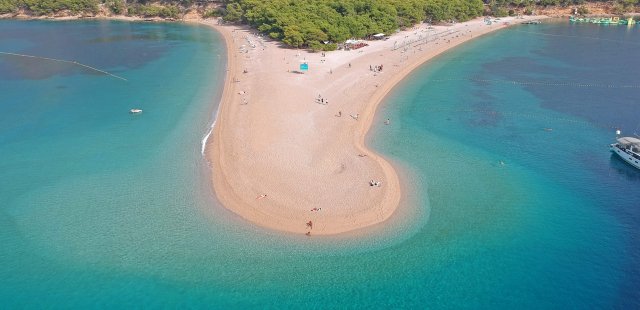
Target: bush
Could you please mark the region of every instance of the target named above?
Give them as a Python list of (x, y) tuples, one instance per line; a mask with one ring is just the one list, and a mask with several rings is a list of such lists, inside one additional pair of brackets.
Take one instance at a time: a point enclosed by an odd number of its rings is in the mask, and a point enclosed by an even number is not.
[(584, 6), (580, 6), (579, 8), (578, 6), (577, 13), (580, 15), (585, 15), (590, 13), (588, 9)]
[(616, 4), (612, 9), (612, 13), (618, 15), (623, 14), (627, 12), (626, 8), (622, 5), (620, 4)]
[(504, 17), (508, 16), (508, 11), (504, 8), (498, 8), (492, 12), (495, 17)]
[(332, 51), (337, 50), (338, 46), (336, 43), (328, 43), (323, 45), (323, 51)]
[(202, 17), (204, 18), (219, 17), (224, 15), (224, 13), (223, 9), (212, 9), (204, 12)]
[(0, 0), (0, 14), (15, 13), (18, 11), (18, 2), (15, 0)]
[(126, 8), (124, 1), (125, 0), (115, 0), (107, 2), (107, 5), (112, 12), (117, 15), (121, 15), (125, 13), (127, 11)]
[(320, 51), (323, 50), (323, 44), (321, 42), (315, 41), (313, 41), (308, 44), (309, 49), (310, 49), (314, 52)]
[(21, 6), (35, 15), (48, 15), (67, 10), (74, 14), (83, 13), (89, 13), (96, 14), (98, 11), (98, 0), (23, 0)]
[(129, 15), (136, 15), (144, 17), (152, 17), (171, 18), (176, 19), (180, 18), (180, 9), (176, 6), (169, 6), (165, 7), (153, 5), (139, 5), (141, 4), (129, 7), (128, 12)]

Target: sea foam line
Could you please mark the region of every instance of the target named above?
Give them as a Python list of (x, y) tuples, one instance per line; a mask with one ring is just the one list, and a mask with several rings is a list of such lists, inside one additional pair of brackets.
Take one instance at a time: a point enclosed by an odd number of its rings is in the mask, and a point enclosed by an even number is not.
[(219, 108), (218, 106), (214, 115), (213, 120), (207, 132), (203, 137), (201, 141), (201, 154), (204, 158), (208, 139), (213, 131), (214, 128), (216, 124), (219, 112)]

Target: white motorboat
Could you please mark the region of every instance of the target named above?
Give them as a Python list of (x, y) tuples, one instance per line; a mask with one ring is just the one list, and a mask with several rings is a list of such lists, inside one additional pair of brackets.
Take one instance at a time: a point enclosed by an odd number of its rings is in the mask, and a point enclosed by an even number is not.
[(141, 109), (133, 108), (135, 109), (131, 109), (130, 112), (132, 114), (139, 114), (143, 112), (143, 110)]
[[(636, 168), (640, 170), (640, 139), (633, 137), (617, 137), (617, 143), (610, 144), (610, 150), (618, 155), (622, 159)], [(620, 131), (615, 132), (619, 135)]]

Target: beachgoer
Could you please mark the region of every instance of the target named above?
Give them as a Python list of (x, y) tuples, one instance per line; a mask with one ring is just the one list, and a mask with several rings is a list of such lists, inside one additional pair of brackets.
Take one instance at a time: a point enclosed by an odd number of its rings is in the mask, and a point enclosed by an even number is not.
[(390, 124), (390, 120), (388, 118), (384, 123), (386, 124), (384, 125), (389, 125)]
[(310, 236), (311, 232), (309, 231), (305, 233), (306, 236)]

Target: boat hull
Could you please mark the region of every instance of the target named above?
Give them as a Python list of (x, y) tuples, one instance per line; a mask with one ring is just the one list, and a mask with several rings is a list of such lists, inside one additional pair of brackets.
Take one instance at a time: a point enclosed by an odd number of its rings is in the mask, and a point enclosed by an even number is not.
[(616, 154), (626, 162), (638, 169), (640, 169), (640, 159), (634, 158), (633, 155), (626, 152), (618, 147), (617, 148), (617, 144), (611, 144), (610, 146), (610, 150), (614, 153)]

